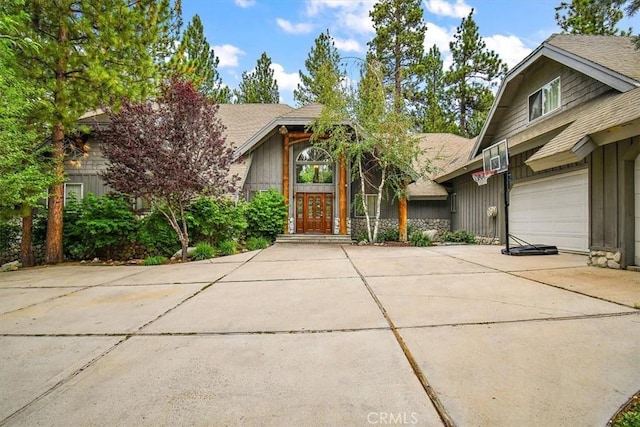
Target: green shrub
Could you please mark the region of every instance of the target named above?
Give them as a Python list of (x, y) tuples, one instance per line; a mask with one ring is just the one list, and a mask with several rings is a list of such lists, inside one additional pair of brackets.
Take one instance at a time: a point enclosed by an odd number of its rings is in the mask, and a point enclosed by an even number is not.
[(247, 238), (246, 246), (247, 250), (252, 251), (267, 248), (270, 244), (269, 240), (265, 238), (261, 237), (252, 237), (248, 239)]
[(226, 240), (219, 243), (217, 248), (220, 255), (225, 256), (232, 255), (236, 253), (237, 245), (235, 241), (231, 240)]
[(46, 235), (48, 219), (48, 210), (44, 207), (40, 207), (34, 210), (33, 216), (32, 233), (32, 242), (33, 246), (44, 246), (46, 241)]
[(640, 426), (640, 407), (637, 410), (624, 413), (613, 423), (613, 427), (636, 427)]
[(164, 216), (159, 211), (152, 211), (149, 215), (145, 216), (140, 222), (139, 229), (135, 242), (144, 247), (148, 255), (162, 255), (168, 257), (172, 256), (175, 252), (181, 249), (181, 244), (177, 235)]
[(199, 197), (190, 204), (186, 213), (187, 224), (191, 240), (206, 242), (214, 246), (223, 241), (228, 240), (237, 240), (247, 227), (247, 222), (244, 215), (244, 203), (236, 205), (230, 199), (226, 198)]
[(145, 266), (149, 266), (160, 265), (165, 264), (168, 260), (168, 258), (164, 256), (158, 255), (154, 256), (152, 256), (145, 258), (141, 264), (141, 265)]
[(418, 247), (422, 247), (431, 246), (432, 242), (428, 235), (426, 235), (422, 232), (420, 231), (416, 231), (412, 233), (411, 232), (409, 239), (412, 245)]
[(14, 250), (18, 248), (21, 234), (21, 228), (20, 221), (16, 218), (9, 220), (4, 220), (0, 221), (0, 255)]
[(286, 207), (284, 196), (274, 189), (271, 189), (265, 192), (258, 192), (246, 208), (247, 230), (247, 238), (256, 237), (262, 237), (267, 238), (270, 242), (274, 241), (278, 234), (282, 233), (287, 220), (287, 205)]
[(368, 236), (367, 232), (364, 232), (364, 231), (351, 236), (358, 242), (368, 242), (369, 239)]
[(112, 258), (120, 256), (131, 241), (137, 230), (137, 220), (128, 197), (118, 194), (114, 194), (98, 197), (90, 193), (80, 202), (74, 199), (68, 200), (64, 212), (63, 244), (67, 256), (73, 259), (83, 259), (93, 257), (99, 257)]
[(399, 234), (398, 229), (394, 228), (387, 228), (380, 232), (378, 236), (378, 242), (393, 241), (398, 241), (399, 239)]
[(467, 243), (471, 244), (476, 243), (476, 236), (472, 233), (467, 232), (463, 230), (458, 230), (454, 232), (449, 231), (445, 232), (442, 237), (442, 240), (446, 242)]
[(212, 258), (215, 256), (215, 250), (210, 244), (206, 243), (198, 243), (193, 251), (191, 258), (194, 260), (204, 260)]

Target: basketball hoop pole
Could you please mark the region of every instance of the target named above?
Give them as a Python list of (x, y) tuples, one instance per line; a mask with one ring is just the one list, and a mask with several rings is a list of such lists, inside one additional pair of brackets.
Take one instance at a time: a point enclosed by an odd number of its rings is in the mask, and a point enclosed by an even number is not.
[(508, 176), (509, 172), (507, 171), (503, 173), (504, 196), (505, 212), (504, 216), (505, 220), (505, 234), (506, 238), (505, 240), (506, 244), (505, 249), (503, 253), (508, 254), (510, 253), (509, 244), (509, 197), (508, 193), (509, 191), (509, 180)]

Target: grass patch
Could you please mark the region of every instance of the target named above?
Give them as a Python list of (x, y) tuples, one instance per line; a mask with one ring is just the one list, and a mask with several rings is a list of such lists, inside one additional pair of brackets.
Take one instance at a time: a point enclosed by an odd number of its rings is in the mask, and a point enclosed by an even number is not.
[(251, 237), (247, 240), (246, 245), (246, 249), (250, 251), (258, 250), (267, 248), (270, 244), (270, 242), (267, 238), (261, 237)]
[(196, 261), (209, 259), (215, 257), (215, 249), (210, 245), (206, 243), (198, 243), (193, 251), (191, 258)]
[(156, 255), (158, 256), (151, 256), (146, 258), (142, 261), (141, 265), (146, 266), (161, 265), (167, 263), (168, 260), (167, 257), (160, 255)]

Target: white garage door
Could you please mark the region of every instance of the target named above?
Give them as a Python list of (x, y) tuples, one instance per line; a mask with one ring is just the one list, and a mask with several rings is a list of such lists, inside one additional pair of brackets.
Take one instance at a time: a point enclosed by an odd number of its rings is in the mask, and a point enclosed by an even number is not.
[(511, 235), (533, 244), (543, 244), (554, 245), (561, 249), (588, 252), (588, 178), (587, 169), (582, 170), (531, 181), (514, 185), (510, 193), (509, 226)]

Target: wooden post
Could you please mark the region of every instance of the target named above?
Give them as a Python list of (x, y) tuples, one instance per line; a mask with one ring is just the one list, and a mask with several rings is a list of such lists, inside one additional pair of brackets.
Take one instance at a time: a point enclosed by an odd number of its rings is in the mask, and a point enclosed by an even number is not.
[(340, 223), (339, 230), (339, 234), (343, 235), (347, 235), (347, 176), (346, 165), (344, 156), (341, 156), (339, 163), (339, 216)]
[(407, 233), (407, 215), (408, 217), (407, 208), (407, 201), (406, 196), (407, 195), (403, 194), (398, 197), (398, 222), (399, 242), (407, 242), (408, 238)]
[[(285, 202), (285, 205), (289, 206), (289, 134), (287, 133), (283, 135), (283, 158), (282, 185), (283, 189), (282, 189)], [(288, 210), (287, 219), (284, 226), (284, 235), (289, 233), (288, 225), (289, 219), (289, 212)]]

